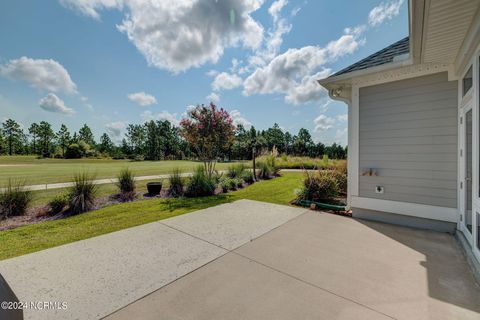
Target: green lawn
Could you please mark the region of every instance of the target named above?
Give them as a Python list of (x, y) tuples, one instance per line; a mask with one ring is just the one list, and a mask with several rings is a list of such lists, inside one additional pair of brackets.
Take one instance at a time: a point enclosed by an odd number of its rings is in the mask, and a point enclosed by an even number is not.
[(230, 193), (211, 197), (187, 199), (153, 199), (115, 205), (62, 220), (50, 221), (6, 231), (0, 233), (0, 260), (6, 259), (92, 237), (143, 224), (179, 215), (220, 204), (243, 199), (249, 199), (287, 205), (295, 196), (293, 191), (300, 187), (303, 175), (299, 173), (284, 173), (282, 177), (271, 180), (261, 181), (241, 190)]
[[(0, 156), (0, 186), (4, 184), (10, 178), (15, 178), (21, 180), (25, 180), (28, 185), (37, 184), (67, 182), (72, 181), (72, 176), (76, 173), (86, 171), (95, 175), (97, 179), (116, 177), (119, 171), (124, 168), (128, 167), (138, 176), (166, 174), (171, 173), (174, 168), (178, 168), (185, 172), (192, 172), (194, 167), (201, 164), (199, 162), (179, 160), (165, 161), (138, 161), (103, 159), (37, 159), (33, 156)], [(225, 170), (232, 163), (217, 163), (217, 170)]]

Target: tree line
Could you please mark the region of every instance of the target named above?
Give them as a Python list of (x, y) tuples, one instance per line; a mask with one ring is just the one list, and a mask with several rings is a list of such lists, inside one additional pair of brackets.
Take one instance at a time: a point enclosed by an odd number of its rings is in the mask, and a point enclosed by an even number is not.
[[(198, 157), (195, 150), (190, 150), (189, 145), (181, 135), (179, 128), (166, 120), (150, 121), (140, 124), (129, 124), (121, 143), (115, 144), (107, 133), (103, 133), (97, 142), (91, 129), (86, 123), (76, 132), (71, 132), (66, 125), (62, 124), (56, 133), (51, 124), (45, 121), (31, 124), (27, 129), (23, 129), (14, 119), (7, 119), (1, 124), (0, 133), (0, 155), (37, 155), (41, 157), (69, 158), (98, 157), (126, 158), (138, 160), (191, 159)], [(275, 147), (278, 153), (297, 156), (321, 157), (325, 155), (333, 159), (345, 159), (347, 154), (347, 148), (335, 143), (328, 146), (320, 142), (314, 142), (309, 131), (302, 127), (296, 135), (282, 129), (277, 123), (265, 130), (257, 130), (253, 127), (247, 130), (243, 125), (236, 125), (234, 141), (227, 151), (222, 155), (224, 159), (251, 159), (252, 136), (255, 137), (256, 154), (260, 154), (270, 151)]]

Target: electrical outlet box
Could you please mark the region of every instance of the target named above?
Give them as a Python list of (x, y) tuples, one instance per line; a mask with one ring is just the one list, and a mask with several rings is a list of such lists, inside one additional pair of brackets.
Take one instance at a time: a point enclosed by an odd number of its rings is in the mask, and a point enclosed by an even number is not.
[(382, 194), (384, 193), (384, 187), (382, 186), (376, 186), (375, 189), (375, 193)]

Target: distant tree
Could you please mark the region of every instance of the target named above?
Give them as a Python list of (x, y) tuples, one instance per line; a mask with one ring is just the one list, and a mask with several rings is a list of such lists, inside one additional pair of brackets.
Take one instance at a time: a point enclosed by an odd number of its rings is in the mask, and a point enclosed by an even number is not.
[(2, 131), (6, 141), (8, 153), (9, 155), (13, 155), (15, 152), (15, 148), (21, 146), (22, 142), (23, 131), (18, 123), (12, 119), (8, 119), (2, 123)]
[(71, 142), (71, 138), (70, 133), (67, 128), (66, 125), (62, 124), (60, 130), (57, 132), (56, 137), (58, 142), (58, 146), (61, 148), (62, 152), (62, 157), (65, 157), (65, 153), (68, 146)]
[(136, 156), (141, 155), (139, 156), (144, 155), (145, 137), (145, 128), (143, 125), (133, 124), (129, 124), (127, 128), (127, 133), (126, 135), (127, 141), (130, 147), (131, 152)]
[(218, 109), (212, 102), (209, 106), (201, 105), (188, 112), (188, 118), (183, 119), (180, 123), (182, 135), (201, 160), (204, 162), (204, 166), (208, 176), (211, 177), (215, 169), (215, 165), (218, 158), (226, 153), (230, 148), (234, 140), (235, 128), (233, 121), (227, 111), (222, 108)]
[(52, 150), (52, 141), (55, 136), (55, 135), (49, 122), (41, 121), (39, 125), (38, 132), (38, 141), (41, 155), (45, 157), (50, 157)]
[(299, 132), (294, 141), (294, 149), (296, 154), (299, 155), (306, 156), (308, 153), (309, 148), (313, 145), (313, 141), (310, 134), (308, 130), (304, 128), (300, 128)]
[(146, 158), (150, 160), (159, 160), (163, 157), (164, 139), (160, 133), (160, 129), (155, 121), (151, 120), (144, 124), (145, 128), (145, 137), (146, 135), (145, 144)]
[(285, 137), (284, 133), (280, 127), (277, 123), (274, 123), (273, 127), (267, 129), (263, 135), (265, 137), (267, 144), (267, 149), (272, 150), (274, 146), (276, 147), (279, 152), (285, 152)]
[(78, 139), (79, 141), (83, 141), (93, 147), (96, 144), (94, 138), (93, 134), (90, 128), (87, 124), (84, 124), (82, 128), (80, 128), (78, 135)]
[(100, 143), (98, 147), (100, 152), (110, 154), (108, 155), (112, 155), (115, 148), (115, 146), (111, 139), (107, 133), (103, 133), (101, 137), (100, 138)]
[(0, 155), (4, 154), (5, 152), (5, 141), (2, 130), (0, 130)]
[(37, 148), (37, 143), (36, 145), (38, 135), (39, 125), (36, 123), (32, 123), (29, 128), (28, 130), (30, 134), (32, 137), (32, 148), (33, 154), (37, 154), (38, 153)]

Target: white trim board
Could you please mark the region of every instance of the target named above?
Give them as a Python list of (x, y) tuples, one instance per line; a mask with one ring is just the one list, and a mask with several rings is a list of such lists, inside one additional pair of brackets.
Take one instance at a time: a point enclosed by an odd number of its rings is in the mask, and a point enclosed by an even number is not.
[(352, 196), (351, 199), (351, 207), (354, 208), (366, 209), (391, 213), (410, 216), (457, 223), (459, 215), (457, 208), (451, 208), (404, 202), (386, 200), (369, 198)]

